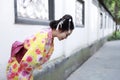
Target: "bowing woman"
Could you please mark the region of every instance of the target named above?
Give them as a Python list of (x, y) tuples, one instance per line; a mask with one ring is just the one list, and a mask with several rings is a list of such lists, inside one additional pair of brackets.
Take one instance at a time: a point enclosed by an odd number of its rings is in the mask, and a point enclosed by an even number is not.
[(39, 67), (45, 63), (47, 61), (48, 61), (53, 52), (54, 48), (54, 38), (57, 37), (60, 41), (67, 38), (72, 32), (74, 28), (73, 20), (71, 15), (66, 14), (66, 15), (63, 16), (63, 17), (58, 20), (51, 21), (49, 25), (50, 27), (49, 29), (43, 30), (42, 30), (38, 32), (33, 36), (24, 40), (23, 42), (15, 41), (12, 46), (10, 59), (9, 59), (6, 71), (7, 76), (7, 80), (33, 80), (33, 71), (34, 69)]

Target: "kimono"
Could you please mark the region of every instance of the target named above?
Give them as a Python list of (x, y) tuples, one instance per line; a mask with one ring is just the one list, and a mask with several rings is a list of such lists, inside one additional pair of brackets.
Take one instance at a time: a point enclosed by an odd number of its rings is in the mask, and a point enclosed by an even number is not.
[(43, 64), (47, 61), (48, 61), (52, 53), (53, 53), (54, 47), (52, 35), (52, 30), (50, 29), (42, 31), (41, 31), (37, 33), (33, 36), (29, 38), (28, 38), (23, 42), (16, 41), (12, 46), (11, 55), (10, 59), (9, 59), (6, 71), (7, 76), (7, 80), (33, 80), (33, 74), (32, 74), (34, 69), (39, 68), (40, 68), (42, 64)]

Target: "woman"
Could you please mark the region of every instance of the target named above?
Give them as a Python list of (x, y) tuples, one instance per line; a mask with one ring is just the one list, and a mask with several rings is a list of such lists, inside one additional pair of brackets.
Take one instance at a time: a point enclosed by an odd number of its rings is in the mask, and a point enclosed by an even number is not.
[(11, 56), (8, 62), (7, 71), (7, 79), (10, 80), (33, 80), (33, 76), (32, 74), (34, 69), (39, 67), (47, 61), (48, 61), (48, 60), (53, 52), (54, 48), (54, 44), (53, 41), (56, 36), (59, 40), (62, 40), (68, 37), (72, 32), (74, 28), (74, 26), (72, 16), (68, 15), (64, 15), (61, 19), (53, 21), (50, 22), (50, 29), (49, 29), (42, 31), (41, 31), (37, 33), (33, 36), (31, 38), (27, 39), (22, 43), (18, 41), (17, 41), (12, 45)]

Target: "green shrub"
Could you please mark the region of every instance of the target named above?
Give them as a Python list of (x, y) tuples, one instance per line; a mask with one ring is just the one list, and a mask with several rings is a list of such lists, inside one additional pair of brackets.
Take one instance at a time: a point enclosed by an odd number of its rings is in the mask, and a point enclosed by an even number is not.
[(115, 33), (114, 31), (112, 35), (108, 37), (108, 41), (115, 40), (120, 40), (120, 31), (116, 31)]

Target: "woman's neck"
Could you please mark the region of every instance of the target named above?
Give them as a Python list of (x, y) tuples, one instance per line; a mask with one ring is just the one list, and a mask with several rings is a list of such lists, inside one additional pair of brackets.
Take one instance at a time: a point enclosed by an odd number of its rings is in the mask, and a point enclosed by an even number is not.
[(52, 37), (54, 37), (52, 38), (57, 37), (58, 31), (56, 30), (52, 30)]

